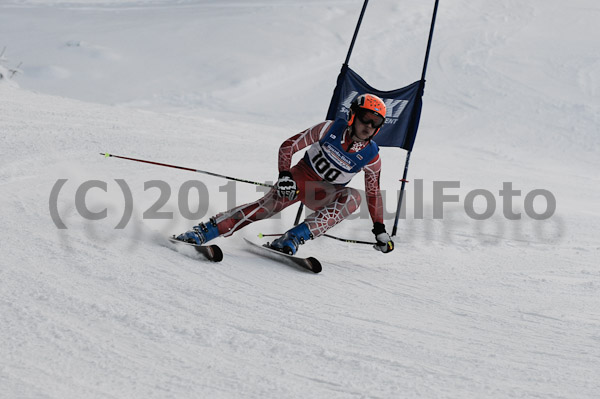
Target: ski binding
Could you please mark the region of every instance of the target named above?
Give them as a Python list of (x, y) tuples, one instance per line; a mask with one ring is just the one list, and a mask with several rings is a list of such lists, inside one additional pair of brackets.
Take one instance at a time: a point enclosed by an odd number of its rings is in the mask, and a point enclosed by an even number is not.
[(208, 260), (214, 262), (218, 262), (222, 261), (223, 257), (223, 253), (219, 246), (215, 245), (199, 245), (178, 240), (175, 238), (175, 234), (171, 237), (169, 237), (169, 241), (177, 244), (181, 244), (185, 245), (192, 246)]

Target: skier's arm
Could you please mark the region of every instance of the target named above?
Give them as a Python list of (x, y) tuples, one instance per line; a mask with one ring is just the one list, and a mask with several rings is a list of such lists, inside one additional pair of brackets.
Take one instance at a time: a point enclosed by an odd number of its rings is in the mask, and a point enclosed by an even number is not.
[(291, 167), (292, 157), (293, 154), (314, 143), (320, 140), (328, 130), (332, 123), (331, 121), (325, 121), (314, 126), (288, 139), (282, 143), (279, 149), (278, 162), (278, 168), (279, 172), (289, 171)]
[(380, 183), (381, 161), (378, 154), (364, 169), (365, 175), (365, 189), (369, 212), (373, 223), (383, 223), (383, 208), (382, 197), (380, 189)]

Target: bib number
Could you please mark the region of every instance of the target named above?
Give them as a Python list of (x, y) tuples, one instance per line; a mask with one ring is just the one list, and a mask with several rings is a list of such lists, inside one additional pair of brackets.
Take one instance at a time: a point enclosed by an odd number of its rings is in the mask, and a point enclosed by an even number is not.
[(330, 182), (334, 182), (338, 178), (341, 173), (341, 171), (332, 166), (330, 162), (326, 159), (322, 151), (320, 150), (311, 160), (314, 168), (326, 181)]

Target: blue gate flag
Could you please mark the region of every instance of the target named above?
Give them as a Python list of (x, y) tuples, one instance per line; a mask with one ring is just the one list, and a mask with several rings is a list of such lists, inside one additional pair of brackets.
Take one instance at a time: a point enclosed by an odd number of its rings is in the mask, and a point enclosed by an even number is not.
[(419, 80), (406, 87), (390, 91), (377, 90), (370, 85), (354, 71), (344, 64), (338, 78), (337, 84), (327, 114), (327, 120), (333, 120), (340, 118), (347, 119), (351, 102), (359, 95), (367, 93), (379, 96), (385, 102), (387, 110), (385, 124), (373, 140), (380, 146), (402, 148), (408, 151), (412, 151), (418, 128), (421, 111), (424, 80)]

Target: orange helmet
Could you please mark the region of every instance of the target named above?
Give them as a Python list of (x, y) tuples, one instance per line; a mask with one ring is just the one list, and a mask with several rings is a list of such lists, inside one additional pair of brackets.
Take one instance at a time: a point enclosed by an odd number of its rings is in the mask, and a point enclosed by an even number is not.
[(358, 116), (363, 122), (367, 121), (362, 118), (367, 114), (373, 114), (379, 117), (372, 121), (371, 124), (376, 130), (373, 136), (378, 133), (378, 132), (385, 122), (386, 107), (382, 99), (372, 94), (362, 94), (355, 98), (351, 103), (348, 124), (350, 126), (354, 123), (354, 119)]

